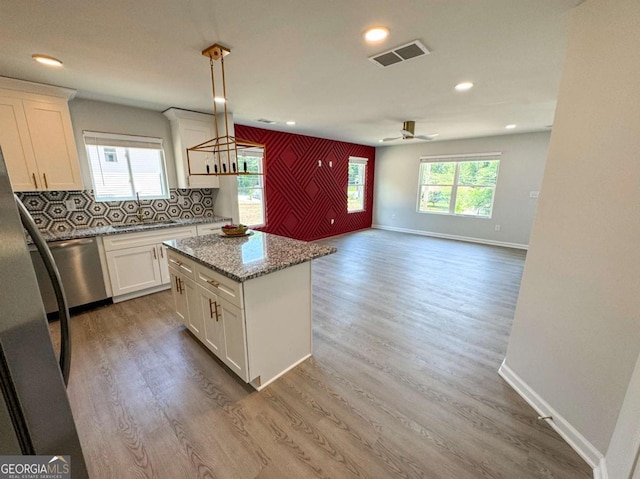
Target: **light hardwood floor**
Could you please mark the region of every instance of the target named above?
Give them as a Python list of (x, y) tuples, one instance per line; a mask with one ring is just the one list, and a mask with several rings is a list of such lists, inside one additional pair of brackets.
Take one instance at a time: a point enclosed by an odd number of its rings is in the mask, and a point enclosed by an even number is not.
[[(351, 478), (591, 478), (589, 468), (496, 373), (506, 349), (525, 256), (522, 251), (373, 230), (367, 230), (324, 241), (339, 248), (339, 253), (314, 261), (314, 356), (259, 393), (244, 385), (189, 334), (174, 316), (170, 291), (83, 313), (73, 318), (73, 358), (69, 395), (92, 478)], [(57, 337), (57, 324), (52, 324), (53, 337)]]

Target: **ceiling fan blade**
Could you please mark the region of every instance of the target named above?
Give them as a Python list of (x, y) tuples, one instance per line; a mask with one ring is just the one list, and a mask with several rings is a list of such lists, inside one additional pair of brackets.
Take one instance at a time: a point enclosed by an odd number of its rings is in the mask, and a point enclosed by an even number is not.
[(412, 138), (418, 139), (430, 141), (434, 139), (437, 136), (435, 135), (417, 135)]
[(386, 142), (391, 141), (403, 138), (401, 137), (387, 137), (389, 138), (385, 138), (381, 141)]

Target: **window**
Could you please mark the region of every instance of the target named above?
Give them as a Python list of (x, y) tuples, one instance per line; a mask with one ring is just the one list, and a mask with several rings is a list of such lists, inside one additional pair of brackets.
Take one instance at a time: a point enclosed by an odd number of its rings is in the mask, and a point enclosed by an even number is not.
[(484, 153), (472, 155), (459, 155), (432, 157), (423, 157), (420, 162), (418, 212), (481, 217), (486, 219), (491, 217), (499, 166), (500, 153)]
[(238, 193), (239, 223), (252, 226), (261, 226), (265, 224), (264, 178), (263, 173), (263, 149), (244, 149), (238, 151), (238, 166), (242, 172), (246, 162), (246, 171), (261, 174), (249, 175), (238, 175), (237, 179), (238, 183)]
[(364, 211), (365, 207), (364, 203), (366, 175), (367, 158), (350, 157), (348, 165), (348, 176), (347, 199), (347, 211), (350, 213), (355, 212)]
[(117, 156), (116, 149), (114, 148), (106, 148), (105, 146), (104, 150), (105, 162), (117, 162)]
[(169, 198), (169, 194), (164, 157), (162, 139), (84, 131), (84, 139), (89, 162), (96, 201), (111, 201), (134, 200), (138, 196), (142, 199), (152, 199)]

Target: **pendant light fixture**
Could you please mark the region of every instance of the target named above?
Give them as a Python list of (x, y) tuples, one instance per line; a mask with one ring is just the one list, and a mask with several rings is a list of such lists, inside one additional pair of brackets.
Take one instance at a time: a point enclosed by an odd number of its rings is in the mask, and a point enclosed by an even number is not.
[[(264, 162), (265, 145), (238, 138), (229, 134), (228, 101), (227, 101), (224, 57), (230, 53), (230, 49), (216, 43), (202, 51), (202, 55), (210, 58), (210, 66), (213, 102), (215, 137), (202, 143), (187, 149), (187, 159), (190, 175), (216, 176), (225, 175), (242, 175), (247, 174), (256, 175), (263, 174), (256, 171), (248, 171), (247, 162), (238, 163), (243, 150), (251, 150), (262, 149)], [(189, 155), (196, 152), (209, 153), (206, 163), (206, 173), (193, 172), (191, 166), (192, 159), (200, 154)], [(215, 66), (219, 60), (220, 66), (222, 89), (221, 95), (216, 91)], [(218, 119), (218, 104), (223, 104), (223, 119)]]

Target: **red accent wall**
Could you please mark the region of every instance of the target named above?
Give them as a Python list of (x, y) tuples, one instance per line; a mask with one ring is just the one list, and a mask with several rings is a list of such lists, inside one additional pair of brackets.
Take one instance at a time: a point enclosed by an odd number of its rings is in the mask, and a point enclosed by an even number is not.
[[(260, 229), (266, 232), (308, 241), (371, 227), (372, 218), (375, 148), (356, 144), (240, 125), (235, 124), (235, 137), (266, 144), (265, 187), (266, 226)], [(365, 197), (365, 212), (347, 213), (348, 160), (350, 156), (369, 158), (366, 174)], [(322, 167), (318, 166), (318, 160), (322, 160)], [(333, 226), (329, 221), (334, 218)], [(328, 167), (331, 160), (333, 167)]]

